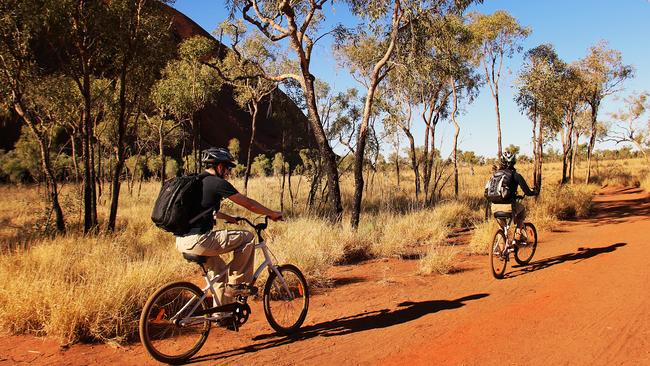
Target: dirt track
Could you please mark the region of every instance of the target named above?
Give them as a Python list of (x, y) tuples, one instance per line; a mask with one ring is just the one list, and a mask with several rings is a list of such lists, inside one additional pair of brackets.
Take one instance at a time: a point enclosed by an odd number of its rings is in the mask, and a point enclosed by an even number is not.
[[(274, 335), (265, 320), (259, 303), (254, 304), (251, 319), (238, 334), (215, 328), (202, 350), (193, 361), (206, 364), (337, 365), (360, 364), (496, 365), (650, 365), (650, 243), (647, 238), (650, 231), (650, 200), (647, 194), (637, 189), (611, 189), (597, 197), (596, 217), (578, 222), (563, 222), (558, 232), (541, 233), (539, 247), (531, 265), (517, 268), (509, 266), (506, 278), (498, 281), (490, 277), (487, 257), (483, 256), (464, 258), (461, 263), (462, 273), (446, 276), (415, 276), (417, 261), (381, 260), (333, 269), (336, 287), (313, 296), (308, 317), (302, 333), (292, 340)], [(40, 364), (155, 364), (140, 345), (115, 348), (106, 345), (77, 345), (63, 351), (51, 340), (11, 336), (0, 339), (0, 365), (26, 362)]]

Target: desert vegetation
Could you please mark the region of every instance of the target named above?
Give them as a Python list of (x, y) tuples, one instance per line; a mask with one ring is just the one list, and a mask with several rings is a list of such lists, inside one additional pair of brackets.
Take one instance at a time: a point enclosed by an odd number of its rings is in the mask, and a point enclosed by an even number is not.
[[(20, 125), (18, 136), (0, 155), (0, 276), (0, 330), (57, 337), (65, 344), (81, 341), (126, 341), (135, 334), (137, 316), (148, 295), (165, 282), (196, 277), (196, 268), (182, 260), (173, 244), (174, 237), (154, 227), (148, 216), (162, 182), (174, 176), (200, 171), (200, 150), (211, 144), (203, 134), (201, 114), (228, 93), (251, 122), (245, 139), (229, 138), (227, 147), (237, 160), (232, 184), (269, 207), (282, 209), (287, 221), (272, 224), (266, 235), (278, 260), (299, 265), (315, 288), (328, 288), (330, 267), (383, 258), (418, 260), (418, 275), (455, 273), (459, 256), (484, 254), (494, 231), (494, 221), (486, 217), (483, 190), (496, 158), (463, 150), (464, 111), (488, 88), (495, 104), (497, 140), (493, 150), (519, 152), (519, 146), (502, 142), (499, 89), (506, 82), (500, 77), (515, 53), (523, 52), (523, 63), (512, 81), (517, 106), (531, 121), (532, 156), (520, 155), (518, 169), (533, 186), (542, 188), (540, 197), (526, 200), (529, 218), (541, 231), (555, 229), (561, 221), (589, 217), (592, 198), (599, 187), (611, 185), (650, 187), (647, 156), (650, 132), (643, 122), (649, 108), (647, 91), (632, 93), (604, 123), (601, 108), (603, 100), (622, 91), (623, 83), (634, 76), (634, 68), (624, 62), (622, 54), (603, 41), (588, 48), (583, 59), (565, 62), (550, 43), (524, 50), (520, 43), (533, 31), (503, 10), (487, 15), (467, 10), (482, 1), (387, 2), (345, 2), (356, 24), (328, 28), (326, 0), (277, 3), (265, 0), (225, 1), (233, 16), (215, 27), (214, 38), (203, 32), (176, 42), (167, 1), (117, 0), (108, 2), (23, 0), (3, 2), (0, 8), (0, 118)], [(331, 56), (360, 85), (340, 91), (312, 73), (312, 50), (324, 36), (332, 36)], [(291, 109), (305, 119), (307, 126), (274, 126), (283, 132), (268, 137), (277, 148), (253, 157), (259, 118), (267, 114), (286, 124)], [(439, 123), (453, 125), (453, 137), (442, 141)], [(448, 240), (459, 228), (469, 232), (466, 242)], [(284, 131), (303, 127), (311, 136), (286, 136)], [(596, 149), (604, 140), (619, 144), (616, 150)], [(232, 214), (245, 214), (226, 202), (221, 209)]]
[[(52, 219), (44, 216), (45, 204), (39, 201), (39, 188), (32, 186), (0, 186), (3, 196), (15, 197), (0, 209), (2, 254), (0, 258), (0, 280), (5, 284), (0, 292), (0, 327), (9, 332), (55, 336), (64, 344), (81, 340), (126, 341), (136, 333), (139, 310), (154, 289), (167, 282), (180, 279), (199, 279), (197, 267), (184, 261), (174, 247), (173, 236), (158, 229), (150, 223), (149, 214), (159, 186), (158, 182), (143, 182), (141, 188), (125, 195), (120, 208), (122, 215), (113, 232), (91, 236), (83, 235), (79, 207), (64, 205), (68, 217), (77, 217), (76, 230), (64, 235), (49, 235), (45, 228)], [(295, 201), (286, 221), (273, 223), (268, 232), (270, 247), (280, 262), (295, 263), (306, 273), (313, 287), (330, 287), (329, 267), (378, 258), (415, 258), (419, 263), (417, 271), (422, 275), (454, 273), (460, 256), (487, 253), (487, 246), (496, 228), (493, 220), (485, 220), (481, 202), (482, 188), (490, 173), (489, 166), (476, 168), (472, 177), (467, 169), (461, 170), (461, 181), (466, 182), (458, 200), (454, 199), (453, 187), (447, 186), (440, 203), (432, 207), (422, 207), (416, 200), (402, 198), (414, 196), (411, 186), (406, 184), (403, 190), (395, 189), (393, 176), (378, 177), (365, 199), (369, 206), (387, 208), (364, 213), (362, 224), (355, 231), (346, 221), (335, 227), (326, 219), (309, 212), (307, 202), (309, 186), (305, 185), (295, 193)], [(551, 230), (562, 220), (586, 217), (596, 185), (561, 186), (550, 182), (538, 200), (529, 199), (529, 219), (544, 230)], [(278, 206), (279, 194), (280, 184), (277, 177), (255, 177), (249, 181), (249, 193), (262, 198), (263, 204)], [(616, 181), (628, 173), (617, 173), (615, 161), (599, 162), (598, 174), (605, 174), (609, 181)], [(446, 240), (451, 230), (462, 227), (471, 228), (468, 244), (451, 244)], [(61, 191), (62, 202), (73, 201), (79, 187), (65, 184)], [(560, 163), (548, 164), (548, 176), (559, 179)], [(99, 218), (108, 214), (108, 201), (100, 201)], [(350, 181), (343, 180), (344, 197), (352, 192)], [(643, 162), (633, 159), (627, 169), (635, 169)], [(522, 165), (522, 174), (530, 174), (530, 165)], [(238, 212), (237, 207), (226, 205), (225, 212)], [(233, 181), (237, 187), (243, 186), (243, 178)], [(406, 174), (403, 178), (405, 184), (414, 178)], [(390, 208), (379, 201), (393, 202)]]

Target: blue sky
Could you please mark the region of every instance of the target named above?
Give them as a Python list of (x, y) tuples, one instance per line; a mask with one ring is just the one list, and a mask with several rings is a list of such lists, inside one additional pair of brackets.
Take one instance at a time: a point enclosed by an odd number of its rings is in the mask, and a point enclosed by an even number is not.
[[(650, 35), (650, 0), (546, 0), (542, 1), (526, 0), (485, 0), (483, 4), (475, 5), (470, 9), (485, 13), (491, 13), (497, 10), (506, 10), (517, 19), (519, 23), (532, 29), (532, 33), (523, 43), (524, 51), (544, 43), (551, 43), (561, 58), (569, 63), (585, 56), (589, 47), (603, 39), (609, 41), (609, 46), (622, 52), (624, 63), (633, 65), (636, 71), (634, 79), (626, 81), (621, 96), (633, 91), (650, 91), (650, 49), (647, 39)], [(492, 156), (496, 153), (495, 109), (489, 89), (484, 88), (475, 102), (465, 107), (465, 112), (458, 119), (461, 126), (460, 149), (476, 151), (479, 155)], [(500, 99), (503, 142), (505, 146), (512, 144), (519, 145), (523, 153), (531, 154), (531, 122), (521, 114), (513, 100), (513, 80), (522, 62), (521, 55), (516, 55), (506, 63), (510, 71), (502, 75)], [(314, 50), (313, 73), (319, 78), (326, 80), (334, 89), (341, 90), (359, 86), (344, 69), (339, 69), (331, 55), (330, 42), (326, 40)], [(228, 16), (222, 0), (176, 0), (174, 7), (190, 17), (207, 31), (211, 31)], [(343, 3), (335, 3), (334, 7), (326, 7), (325, 12), (328, 17), (322, 29), (340, 22), (348, 24), (353, 20)], [(447, 121), (439, 124), (439, 136), (443, 136), (442, 152), (445, 156), (451, 148), (453, 129)], [(622, 101), (615, 97), (609, 97), (604, 101), (599, 114), (603, 120), (608, 119), (607, 113), (618, 110), (622, 105)], [(416, 140), (422, 141), (422, 130), (415, 129)], [(596, 148), (611, 148), (613, 145), (601, 144)]]

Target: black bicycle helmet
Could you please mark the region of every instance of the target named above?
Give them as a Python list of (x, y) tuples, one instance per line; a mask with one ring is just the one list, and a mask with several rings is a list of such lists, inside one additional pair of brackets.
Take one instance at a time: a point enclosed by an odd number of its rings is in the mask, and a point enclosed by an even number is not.
[(213, 166), (219, 163), (224, 163), (230, 167), (235, 167), (236, 165), (233, 157), (229, 151), (224, 148), (214, 148), (214, 147), (202, 151), (202, 155), (201, 162), (206, 166)]
[(502, 153), (500, 161), (501, 161), (502, 166), (508, 167), (512, 167), (515, 165), (516, 161), (516, 155), (510, 151), (506, 151)]

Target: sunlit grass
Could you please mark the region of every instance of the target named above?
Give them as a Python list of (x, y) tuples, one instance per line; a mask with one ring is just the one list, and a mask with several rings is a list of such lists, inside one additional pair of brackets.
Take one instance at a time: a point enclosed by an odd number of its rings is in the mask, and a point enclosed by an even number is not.
[[(53, 336), (66, 343), (82, 340), (122, 340), (134, 335), (140, 308), (154, 289), (171, 280), (198, 279), (197, 267), (184, 261), (174, 247), (174, 237), (154, 227), (149, 218), (152, 206), (160, 186), (158, 182), (135, 183), (134, 187), (123, 186), (116, 232), (109, 234), (103, 231), (108, 211), (109, 195), (106, 184), (99, 199), (100, 233), (87, 236), (80, 235), (81, 211), (78, 187), (69, 183), (62, 187), (61, 200), (66, 216), (68, 235), (54, 235), (52, 218), (43, 202), (43, 188), (0, 186), (0, 194), (6, 198), (0, 208), (0, 278), (0, 328), (11, 333), (27, 333)], [(342, 178), (342, 192), (346, 214), (340, 224), (329, 223), (314, 213), (324, 200), (317, 194), (314, 211), (306, 204), (310, 180), (306, 177), (293, 177), (291, 201), (287, 186), (283, 200), (287, 221), (270, 224), (267, 234), (269, 246), (280, 263), (293, 263), (303, 270), (312, 286), (330, 286), (330, 267), (379, 257), (421, 256), (416, 271), (423, 274), (453, 272), (457, 253), (463, 247), (446, 245), (445, 240), (452, 228), (476, 226), (469, 244), (463, 250), (472, 254), (484, 254), (495, 228), (494, 219), (483, 224), (483, 188), (490, 175), (490, 167), (474, 167), (474, 174), (466, 167), (461, 167), (460, 194), (457, 201), (449, 184), (443, 188), (441, 200), (431, 207), (416, 199), (413, 173), (403, 170), (399, 188), (393, 174), (375, 174), (364, 196), (361, 224), (356, 232), (350, 227), (348, 214), (353, 190), (352, 179), (348, 174)], [(561, 172), (559, 164), (545, 164), (544, 183), (540, 200), (526, 199), (530, 209), (528, 217), (540, 230), (552, 229), (559, 219), (581, 218), (588, 215), (595, 186), (557, 187)], [(251, 179), (248, 194), (270, 208), (278, 209), (280, 205), (280, 180), (276, 177)], [(226, 200), (222, 207), (225, 212), (254, 217)], [(601, 176), (617, 162), (601, 162), (597, 169)], [(519, 171), (532, 182), (531, 166), (522, 163)], [(640, 169), (636, 161), (625, 167), (631, 171)], [(649, 179), (645, 176), (640, 182), (643, 187), (650, 186)], [(233, 179), (234, 186), (243, 187), (241, 179)]]

